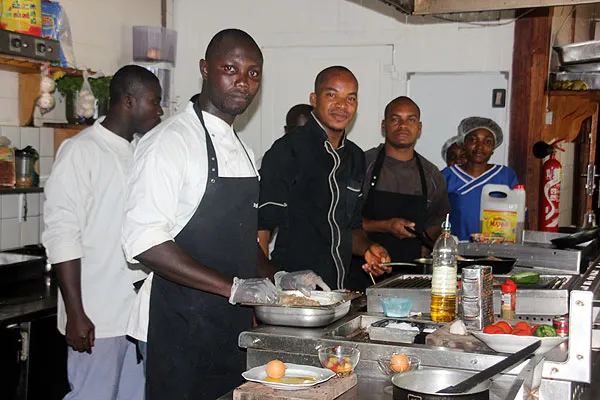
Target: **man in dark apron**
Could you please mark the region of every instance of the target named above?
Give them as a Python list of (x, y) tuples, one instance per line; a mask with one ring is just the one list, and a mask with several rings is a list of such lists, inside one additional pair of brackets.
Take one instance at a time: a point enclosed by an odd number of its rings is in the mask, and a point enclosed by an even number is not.
[[(449, 210), (449, 206), (445, 182), (437, 167), (417, 153), (414, 148), (421, 134), (420, 109), (412, 100), (406, 97), (398, 97), (388, 104), (385, 110), (385, 118), (382, 122), (382, 129), (385, 135), (385, 143), (366, 152), (367, 164), (367, 173), (363, 190), (366, 198), (363, 209), (363, 225), (371, 240), (384, 246), (388, 251), (393, 262), (410, 262), (426, 254), (440, 234), (440, 225)], [(350, 277), (351, 289), (362, 290), (371, 284), (369, 277), (356, 268), (352, 268), (353, 273)], [(415, 267), (394, 267), (394, 273), (416, 273)]]
[[(261, 81), (263, 58), (259, 47), (247, 33), (233, 28), (219, 32), (209, 43), (205, 58), (199, 62), (203, 80), (202, 93), (193, 97), (184, 110), (160, 125), (140, 147), (135, 160), (124, 227), (124, 249), (129, 258), (134, 258), (153, 270), (149, 312), (147, 368), (147, 396), (148, 400), (181, 399), (213, 399), (227, 392), (242, 382), (241, 373), (245, 368), (245, 354), (237, 346), (238, 334), (252, 327), (252, 309), (228, 303), (271, 303), (277, 300), (276, 288), (269, 279), (249, 278), (256, 276), (272, 276), (273, 272), (257, 243), (258, 174), (248, 149), (240, 142), (231, 126), (236, 116), (244, 112), (258, 91)], [(170, 225), (183, 226), (178, 232)], [(190, 208), (189, 214), (178, 212)], [(168, 200), (152, 202), (162, 197)], [(189, 204), (197, 204), (195, 211)], [(157, 243), (149, 248), (148, 243)]]

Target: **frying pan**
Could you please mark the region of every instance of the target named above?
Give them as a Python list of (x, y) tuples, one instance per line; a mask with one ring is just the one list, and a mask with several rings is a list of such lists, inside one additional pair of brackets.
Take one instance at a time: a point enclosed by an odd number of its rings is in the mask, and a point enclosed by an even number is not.
[(560, 238), (552, 239), (551, 242), (554, 246), (560, 249), (571, 248), (579, 244), (587, 242), (594, 239), (598, 238), (600, 232), (600, 228), (594, 228), (592, 229), (586, 230), (574, 233)]
[[(462, 268), (474, 265), (486, 265), (492, 267), (493, 274), (508, 274), (512, 269), (517, 260), (513, 258), (498, 257), (494, 256), (495, 259), (486, 259), (491, 256), (465, 256), (467, 259), (457, 261), (458, 272), (462, 271)], [(431, 258), (421, 258), (413, 260), (415, 263), (423, 265), (432, 265), (433, 261)]]

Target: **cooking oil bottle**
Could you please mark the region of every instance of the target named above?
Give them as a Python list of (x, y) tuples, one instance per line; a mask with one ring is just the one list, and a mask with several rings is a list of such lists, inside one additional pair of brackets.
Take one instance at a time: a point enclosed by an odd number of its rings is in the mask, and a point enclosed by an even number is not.
[(431, 298), (431, 320), (438, 322), (448, 322), (454, 320), (456, 313), (457, 285), (457, 262), (458, 250), (456, 240), (451, 236), (450, 229), (449, 215), (447, 215), (445, 222), (442, 223), (442, 233), (436, 241), (433, 250), (433, 268)]

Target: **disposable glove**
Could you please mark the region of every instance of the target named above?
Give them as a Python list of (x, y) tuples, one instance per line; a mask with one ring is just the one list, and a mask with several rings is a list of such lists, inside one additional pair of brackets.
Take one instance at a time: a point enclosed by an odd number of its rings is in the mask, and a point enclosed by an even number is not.
[(274, 304), (280, 299), (275, 285), (267, 278), (259, 278), (241, 279), (234, 277), (231, 293), (229, 300), (231, 304), (241, 303)]
[(278, 289), (285, 290), (298, 290), (307, 297), (310, 297), (310, 291), (315, 290), (318, 285), (323, 291), (330, 292), (331, 290), (327, 284), (322, 279), (322, 278), (312, 271), (308, 270), (304, 271), (289, 272), (281, 271), (277, 272), (274, 276), (275, 284)]

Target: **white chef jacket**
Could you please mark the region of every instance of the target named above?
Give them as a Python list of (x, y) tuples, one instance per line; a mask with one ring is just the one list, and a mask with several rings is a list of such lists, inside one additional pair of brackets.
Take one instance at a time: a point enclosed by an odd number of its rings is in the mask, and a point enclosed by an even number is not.
[[(126, 193), (127, 178), (133, 160), (134, 144), (109, 131), (97, 122), (62, 144), (45, 187), (44, 224), (42, 243), (46, 248), (49, 262), (53, 264), (81, 258), (81, 289), (84, 310), (95, 326), (95, 337), (102, 338), (121, 336), (125, 335), (129, 313), (136, 295), (131, 284), (147, 276), (139, 265), (129, 267), (121, 247), (121, 231)], [(64, 335), (67, 319), (64, 302), (59, 291), (58, 312), (58, 329)]]
[[(129, 190), (126, 203), (126, 212), (122, 233), (123, 248), (130, 262), (136, 262), (134, 257), (155, 246), (174, 239), (192, 217), (204, 194), (207, 182), (208, 168), (205, 133), (193, 107), (193, 102), (189, 102), (184, 110), (163, 122), (143, 137), (135, 151), (134, 162), (128, 185)], [(219, 177), (244, 177), (259, 176), (255, 166), (253, 152), (237, 138), (232, 127), (220, 118), (206, 112), (202, 112), (217, 157)], [(127, 333), (138, 340), (146, 341), (148, 321), (150, 290), (152, 273), (140, 290), (132, 310)]]

